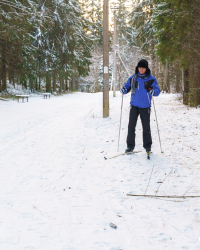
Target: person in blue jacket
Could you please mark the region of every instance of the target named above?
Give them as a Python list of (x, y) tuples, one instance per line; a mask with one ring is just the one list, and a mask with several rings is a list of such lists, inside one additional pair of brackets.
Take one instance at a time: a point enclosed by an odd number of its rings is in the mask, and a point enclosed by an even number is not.
[(151, 104), (152, 96), (158, 96), (160, 93), (160, 89), (157, 82), (156, 78), (151, 75), (151, 71), (148, 67), (148, 62), (144, 59), (139, 61), (135, 70), (135, 74), (128, 79), (124, 86), (120, 91), (122, 94), (126, 94), (131, 91), (130, 111), (128, 128), (127, 143), (127, 148), (124, 152), (128, 153), (133, 151), (135, 147), (135, 129), (137, 120), (139, 114), (141, 119), (143, 130), (143, 146), (146, 150), (147, 154), (149, 154), (151, 150), (152, 140), (151, 136), (150, 123), (150, 118)]

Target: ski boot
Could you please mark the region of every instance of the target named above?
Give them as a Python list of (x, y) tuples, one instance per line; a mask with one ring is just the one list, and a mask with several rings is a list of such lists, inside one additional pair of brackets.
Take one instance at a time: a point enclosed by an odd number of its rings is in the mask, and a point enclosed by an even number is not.
[(149, 149), (146, 149), (147, 155), (147, 159), (150, 160), (150, 157), (151, 149), (147, 148)]
[(128, 147), (125, 151), (125, 153), (132, 153), (134, 149), (135, 148), (132, 148)]

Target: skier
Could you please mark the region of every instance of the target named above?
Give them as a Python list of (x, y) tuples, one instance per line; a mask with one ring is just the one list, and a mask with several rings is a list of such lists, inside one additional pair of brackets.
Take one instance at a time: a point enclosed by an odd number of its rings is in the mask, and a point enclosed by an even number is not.
[(135, 147), (135, 129), (137, 120), (139, 114), (141, 119), (143, 130), (143, 146), (147, 153), (149, 159), (151, 148), (152, 142), (150, 126), (150, 120), (151, 102), (152, 96), (158, 96), (160, 93), (160, 91), (156, 78), (152, 76), (149, 68), (148, 67), (148, 62), (144, 59), (139, 61), (135, 70), (135, 74), (128, 79), (124, 86), (119, 92), (123, 94), (127, 94), (130, 90), (131, 92), (130, 111), (128, 128), (127, 143), (127, 148), (124, 153), (129, 153), (133, 151)]

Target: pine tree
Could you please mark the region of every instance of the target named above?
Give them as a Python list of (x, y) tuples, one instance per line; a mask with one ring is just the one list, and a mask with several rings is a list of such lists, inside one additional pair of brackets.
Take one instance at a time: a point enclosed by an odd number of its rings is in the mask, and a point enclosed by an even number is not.
[(0, 42), (1, 64), (0, 63), (1, 71), (1, 82), (0, 91), (5, 91), (7, 87), (6, 84), (7, 78), (12, 79), (16, 76), (20, 76), (19, 71), (21, 69), (20, 65), (25, 64), (27, 59), (27, 55), (33, 48), (31, 44), (32, 37), (31, 39), (29, 32), (32, 28), (29, 21), (33, 16), (32, 12), (33, 8), (32, 2), (26, 1), (22, 1), (12, 0), (8, 2), (4, 1), (0, 2), (1, 3), (0, 16)]
[(51, 78), (54, 77), (54, 92), (56, 88), (55, 78), (61, 78), (62, 88), (59, 89), (63, 91), (63, 79), (68, 79), (75, 74), (79, 75), (85, 75), (89, 72), (90, 59), (90, 55), (93, 39), (87, 32), (85, 28), (86, 22), (78, 2), (74, 0), (51, 0), (47, 1), (37, 0), (32, 1), (28, 0), (11, 0), (9, 3), (2, 1), (1, 6), (0, 31), (0, 46), (1, 60), (0, 64), (1, 70), (1, 80), (0, 91), (6, 90), (6, 83), (7, 77), (12, 80), (17, 77), (26, 88), (29, 81), (30, 89), (32, 90), (40, 88), (42, 79), (46, 80), (46, 90), (51, 92)]
[(134, 39), (135, 40), (135, 44), (141, 48), (144, 53), (151, 56), (151, 69), (153, 76), (155, 72), (155, 45), (157, 42), (155, 36), (155, 34), (152, 21), (154, 14), (155, 4), (156, 0), (146, 0), (142, 1), (138, 0), (136, 5), (134, 6), (133, 10), (129, 15), (129, 24), (133, 29), (132, 35), (131, 37), (132, 43)]
[(190, 82), (194, 81), (194, 71), (192, 75), (190, 69), (196, 57), (199, 62), (199, 58), (196, 52), (200, 51), (196, 42), (193, 43), (193, 40), (195, 28), (195, 22), (198, 22), (199, 18), (198, 12), (199, 2), (195, 0), (191, 1), (187, 0), (179, 1), (170, 0), (166, 0), (165, 3), (161, 3), (157, 5), (155, 14), (154, 19), (154, 25), (158, 42), (157, 47), (156, 45), (157, 52), (156, 52), (160, 59), (163, 63), (179, 61), (180, 68), (184, 69), (184, 80), (183, 103), (188, 104), (192, 98), (190, 98), (192, 89), (190, 88), (192, 87)]

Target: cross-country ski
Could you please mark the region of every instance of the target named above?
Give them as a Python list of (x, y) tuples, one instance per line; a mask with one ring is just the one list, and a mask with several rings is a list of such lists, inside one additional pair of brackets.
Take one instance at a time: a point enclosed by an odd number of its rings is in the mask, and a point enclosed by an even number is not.
[(112, 156), (107, 156), (109, 157), (104, 156), (104, 158), (105, 160), (115, 158), (119, 156), (128, 155), (129, 155), (142, 152), (143, 151), (134, 151), (132, 152), (126, 152), (128, 153), (125, 152), (117, 154)]

